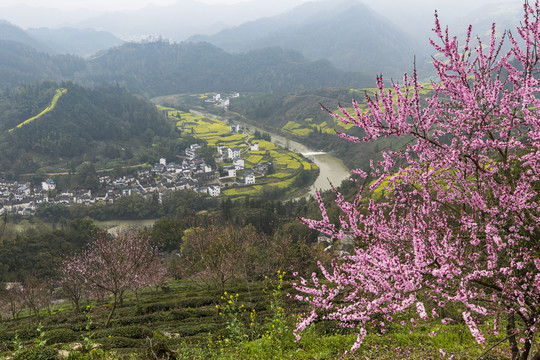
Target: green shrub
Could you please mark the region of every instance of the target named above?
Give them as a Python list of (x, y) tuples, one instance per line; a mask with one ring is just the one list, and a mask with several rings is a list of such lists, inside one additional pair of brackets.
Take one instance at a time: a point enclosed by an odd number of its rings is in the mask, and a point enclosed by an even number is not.
[(179, 301), (179, 307), (188, 308), (193, 307), (191, 308), (195, 308), (208, 305), (213, 305), (215, 302), (215, 297), (208, 295), (210, 296), (204, 296), (194, 297), (183, 299)]
[(208, 308), (204, 309), (193, 309), (195, 310), (193, 316), (198, 317), (204, 317), (215, 316), (216, 314), (216, 309), (214, 308)]
[(160, 320), (156, 314), (148, 314), (146, 315), (129, 317), (129, 316), (122, 317), (114, 320), (115, 323), (122, 326), (127, 325), (144, 324), (148, 323), (159, 322)]
[(0, 331), (0, 343), (4, 343), (11, 340), (15, 338), (15, 332), (13, 331), (2, 331), (4, 330)]
[(39, 335), (38, 331), (33, 327), (28, 326), (20, 328), (16, 331), (19, 339), (24, 340), (29, 340), (35, 338), (39, 336)]
[(152, 332), (149, 328), (142, 326), (123, 326), (125, 327), (120, 327), (96, 331), (93, 335), (96, 338), (114, 337), (118, 337), (136, 339), (143, 339), (147, 337), (152, 337)]
[(176, 309), (178, 310), (171, 310), (168, 314), (167, 319), (169, 320), (173, 320), (180, 321), (185, 319), (191, 316), (192, 315), (189, 311), (181, 309)]
[(156, 303), (148, 305), (143, 308), (143, 312), (144, 314), (148, 314), (161, 311), (168, 311), (175, 308), (177, 304), (170, 302), (163, 302), (159, 303)]
[(51, 348), (37, 347), (32, 347), (23, 350), (13, 357), (13, 360), (57, 360), (59, 359), (57, 350)]
[(47, 344), (66, 343), (76, 340), (78, 337), (76, 333), (72, 329), (62, 328), (55, 329), (46, 331), (44, 337), (46, 341), (47, 339)]
[(190, 323), (192, 324), (187, 324), (187, 326), (181, 326), (175, 330), (182, 336), (192, 336), (201, 333), (205, 333), (214, 332), (218, 327), (218, 325), (213, 323), (208, 323), (196, 324)]
[(95, 342), (101, 344), (103, 348), (107, 350), (111, 349), (122, 348), (138, 348), (142, 346), (142, 340), (129, 338), (125, 337), (120, 337), (113, 336), (109, 337), (95, 339)]

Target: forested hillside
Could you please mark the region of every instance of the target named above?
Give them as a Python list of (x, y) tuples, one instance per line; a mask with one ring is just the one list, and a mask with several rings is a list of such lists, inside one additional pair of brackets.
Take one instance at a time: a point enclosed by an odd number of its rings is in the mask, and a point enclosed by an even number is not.
[(85, 67), (85, 63), (83, 59), (79, 57), (70, 55), (49, 55), (19, 42), (4, 40), (0, 40), (0, 90), (12, 89), (23, 84), (38, 81), (49, 80), (60, 81), (67, 78), (72, 78), (77, 71), (82, 71)]
[(290, 92), (336, 86), (359, 87), (368, 83), (372, 77), (356, 73), (339, 71), (327, 61), (309, 61), (298, 52), (272, 48), (253, 51), (243, 55), (230, 54), (208, 43), (185, 43), (177, 44), (161, 41), (142, 43), (129, 43), (109, 50), (89, 61), (85, 73), (81, 75), (81, 80), (94, 83), (109, 82), (119, 82), (127, 86), (130, 91), (152, 97), (165, 94), (206, 92), (211, 91), (231, 91)]
[[(122, 88), (113, 86), (102, 86), (92, 89), (85, 88), (71, 83), (46, 82), (41, 84), (23, 86), (13, 91), (5, 91), (0, 96), (0, 120), (1, 142), (0, 146), (2, 154), (0, 165), (2, 170), (22, 171), (31, 172), (55, 158), (60, 157), (67, 159), (85, 155), (89, 156), (100, 154), (112, 157), (119, 157), (137, 145), (150, 146), (155, 136), (168, 137), (173, 130), (166, 121), (152, 105), (130, 94)], [(66, 89), (58, 99), (55, 105), (50, 111), (43, 112), (47, 107), (51, 107), (51, 101), (59, 88)], [(44, 114), (21, 126), (16, 126), (41, 113)]]

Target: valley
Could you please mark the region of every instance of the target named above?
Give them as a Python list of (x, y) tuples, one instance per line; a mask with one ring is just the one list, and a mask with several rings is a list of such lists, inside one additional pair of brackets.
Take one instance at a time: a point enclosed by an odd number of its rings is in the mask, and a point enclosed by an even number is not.
[(531, 1), (357, 0), (50, 0), (4, 0), (0, 9), (0, 360), (197, 360), (307, 359), (424, 360), (540, 360), (540, 128), (540, 60), (535, 50), (540, 46), (540, 3)]

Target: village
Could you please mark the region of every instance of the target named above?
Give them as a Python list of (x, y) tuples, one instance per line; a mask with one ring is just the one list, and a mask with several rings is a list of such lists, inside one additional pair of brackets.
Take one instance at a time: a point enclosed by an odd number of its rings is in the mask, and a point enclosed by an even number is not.
[[(245, 162), (240, 147), (229, 148), (223, 145), (217, 145), (215, 149), (217, 154), (214, 158), (216, 164), (226, 163), (227, 165), (215, 167), (209, 165), (197, 154), (202, 145), (195, 143), (185, 149), (185, 154), (177, 157), (182, 162), (167, 162), (166, 158), (161, 158), (159, 162), (148, 168), (139, 170), (133, 175), (114, 178), (106, 173), (99, 174), (100, 191), (83, 190), (69, 190), (59, 191), (54, 181), (49, 178), (41, 182), (41, 186), (32, 187), (29, 182), (9, 181), (0, 178), (0, 215), (7, 213), (22, 215), (34, 215), (41, 204), (59, 204), (68, 205), (79, 204), (90, 205), (101, 201), (107, 203), (114, 204), (120, 197), (135, 194), (147, 196), (157, 195), (160, 202), (164, 195), (174, 191), (190, 189), (197, 192), (206, 194), (210, 197), (220, 196), (222, 187), (229, 187), (255, 184), (256, 178), (266, 176), (270, 167), (270, 163), (260, 163), (249, 169), (245, 169)], [(250, 144), (246, 151), (259, 151), (259, 144), (255, 142)], [(242, 131), (238, 125), (233, 124), (230, 131), (237, 133)]]

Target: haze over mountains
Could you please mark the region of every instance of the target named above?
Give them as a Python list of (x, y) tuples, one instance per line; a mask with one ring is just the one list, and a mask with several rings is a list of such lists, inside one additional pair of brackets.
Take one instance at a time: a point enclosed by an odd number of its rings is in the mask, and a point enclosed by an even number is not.
[(348, 0), (346, 1), (308, 2), (277, 16), (263, 18), (224, 30), (212, 36), (195, 36), (188, 39), (194, 41), (207, 41), (227, 51), (241, 53), (251, 50), (274, 46), (297, 50), (311, 60), (326, 59), (330, 61), (340, 69), (374, 74), (382, 72), (396, 77), (405, 70), (402, 64), (411, 64), (415, 55), (424, 56), (419, 43), (387, 19), (360, 2)]
[[(162, 90), (200, 91), (221, 84), (237, 85), (258, 79), (269, 79), (268, 73), (273, 74), (271, 83), (260, 82), (243, 90), (297, 91), (306, 88), (330, 86), (359, 86), (364, 83), (358, 79), (373, 79), (375, 74), (383, 73), (388, 77), (400, 77), (403, 72), (410, 72), (414, 58), (420, 71), (429, 62), (431, 50), (427, 45), (433, 23), (433, 11), (437, 7), (443, 24), (449, 23), (454, 32), (464, 32), (467, 23), (477, 23), (477, 33), (484, 34), (491, 24), (486, 19), (496, 19), (502, 29), (515, 25), (520, 13), (521, 0), (498, 0), (453, 1), (413, 0), (405, 2), (389, 0), (308, 1), (304, 0), (255, 0), (232, 4), (209, 4), (194, 0), (179, 0), (172, 4), (163, 6), (149, 5), (141, 9), (119, 12), (87, 11), (72, 9), (33, 8), (27, 5), (0, 6), (0, 17), (12, 22), (0, 22), (0, 74), (5, 74), (10, 80), (0, 80), (0, 87), (11, 87), (32, 79), (79, 80), (92, 83), (99, 79), (126, 83), (146, 94), (154, 94), (155, 86), (148, 86), (152, 90), (141, 91), (149, 74), (172, 77), (180, 86), (158, 86)], [(217, 51), (209, 46), (198, 47), (168, 43), (172, 50), (160, 45), (156, 59), (148, 59), (147, 46), (120, 46), (127, 40), (169, 39), (174, 41), (208, 42), (223, 50)], [(326, 70), (336, 81), (308, 79), (308, 69), (317, 69), (312, 76), (319, 77)], [(119, 52), (127, 68), (137, 67), (135, 74), (123, 71), (117, 60)], [(102, 60), (86, 62), (57, 54), (70, 54)], [(277, 64), (264, 63), (262, 54), (267, 52), (274, 61), (285, 61)], [(211, 56), (203, 61), (188, 54), (196, 48), (199, 56)], [(238, 68), (238, 63), (251, 70), (244, 74)], [(361, 72), (365, 75), (352, 75), (343, 71)], [(178, 49), (188, 52), (178, 58)], [(424, 71), (423, 76), (428, 79), (429, 73)], [(246, 66), (248, 60), (257, 62)], [(255, 55), (247, 53), (259, 49)], [(299, 82), (297, 86), (290, 86), (295, 81)], [(157, 71), (154, 67), (166, 67)]]

